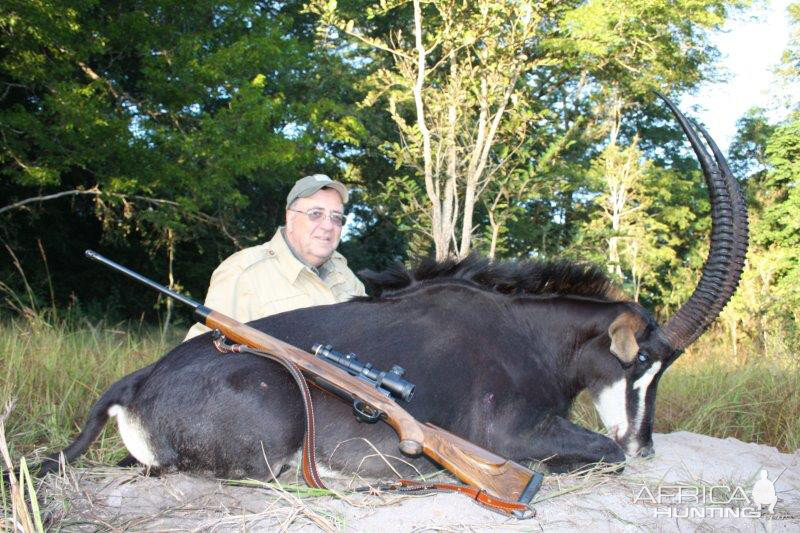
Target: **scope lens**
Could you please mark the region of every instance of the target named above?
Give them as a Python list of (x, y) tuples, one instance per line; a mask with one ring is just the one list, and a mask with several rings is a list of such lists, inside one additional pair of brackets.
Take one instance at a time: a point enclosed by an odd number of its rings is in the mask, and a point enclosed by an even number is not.
[(406, 389), (403, 391), (402, 398), (406, 401), (411, 401), (415, 391), (415, 385), (411, 384), (404, 388)]

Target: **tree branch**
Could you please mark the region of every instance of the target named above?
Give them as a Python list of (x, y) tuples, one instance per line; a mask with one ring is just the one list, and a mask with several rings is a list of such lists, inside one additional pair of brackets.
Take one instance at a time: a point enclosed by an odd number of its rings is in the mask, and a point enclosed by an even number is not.
[[(135, 200), (157, 205), (164, 205), (176, 208), (182, 207), (179, 203), (175, 201), (139, 195), (126, 195), (121, 193), (103, 192), (96, 186), (89, 189), (75, 189), (56, 193), (48, 195), (44, 195), (28, 198), (0, 208), (0, 214), (9, 211), (20, 208), (32, 203), (38, 203), (57, 199), (70, 196), (108, 196), (125, 200)], [(218, 226), (226, 237), (238, 247), (241, 248), (240, 242), (237, 237), (231, 234), (222, 219), (218, 217), (214, 217), (201, 212), (195, 213), (182, 213), (188, 218), (210, 225)]]
[[(158, 120), (163, 113), (157, 113), (147, 108), (139, 101), (134, 98), (128, 93), (124, 91), (120, 92), (114, 87), (111, 81), (102, 77), (84, 62), (78, 60), (77, 63), (81, 69), (88, 77), (94, 81), (99, 81), (106, 85), (108, 90), (116, 100), (121, 101), (127, 100), (135, 104), (137, 107), (154, 120)], [(168, 114), (172, 123), (177, 129), (183, 133), (183, 131), (177, 119), (174, 115)], [(62, 52), (67, 53), (65, 49), (61, 49)]]
[(85, 190), (81, 189), (77, 189), (46, 195), (28, 198), (7, 206), (0, 208), (0, 214), (7, 211), (22, 207), (28, 204), (47, 201), (69, 196), (88, 195), (98, 196), (103, 195), (126, 199), (128, 198), (156, 204), (164, 205), (179, 206), (178, 202), (155, 198), (136, 195), (126, 195), (119, 193), (110, 193), (101, 191), (96, 187)]

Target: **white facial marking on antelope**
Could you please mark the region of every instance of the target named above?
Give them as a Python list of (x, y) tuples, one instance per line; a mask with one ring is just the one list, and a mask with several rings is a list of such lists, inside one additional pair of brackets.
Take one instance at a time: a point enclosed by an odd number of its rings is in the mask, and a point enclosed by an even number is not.
[(626, 405), (626, 390), (627, 380), (624, 378), (615, 382), (609, 386), (601, 390), (595, 399), (595, 407), (600, 417), (610, 436), (615, 440), (621, 439), (628, 432), (628, 419)]
[[(645, 400), (648, 389), (655, 376), (659, 371), (662, 365), (662, 361), (655, 361), (648, 370), (633, 383), (632, 387), (637, 396), (637, 402), (636, 413), (632, 428), (635, 435), (639, 433), (644, 417), (646, 405)], [(639, 443), (634, 439), (628, 443), (626, 451), (628, 454), (632, 455), (638, 452)]]
[(160, 466), (154, 455), (149, 444), (149, 437), (141, 425), (137, 417), (122, 406), (114, 404), (108, 410), (108, 415), (117, 419), (118, 429), (124, 444), (132, 456), (145, 466)]

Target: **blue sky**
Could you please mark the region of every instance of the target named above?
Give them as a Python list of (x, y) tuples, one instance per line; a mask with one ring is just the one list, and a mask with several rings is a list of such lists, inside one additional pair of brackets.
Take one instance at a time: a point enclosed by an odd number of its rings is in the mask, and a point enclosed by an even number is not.
[(726, 77), (726, 81), (704, 84), (696, 94), (683, 98), (681, 104), (682, 109), (699, 118), (706, 124), (708, 129), (725, 153), (736, 132), (736, 122), (750, 107), (757, 106), (771, 109), (770, 118), (775, 119), (784, 118), (787, 107), (780, 105), (787, 97), (795, 103), (800, 102), (800, 87), (791, 88), (779, 83), (773, 72), (789, 42), (790, 30), (786, 10), (791, 0), (759, 1), (751, 8), (732, 17), (726, 24), (722, 31), (711, 35), (711, 40), (722, 54), (721, 61)]

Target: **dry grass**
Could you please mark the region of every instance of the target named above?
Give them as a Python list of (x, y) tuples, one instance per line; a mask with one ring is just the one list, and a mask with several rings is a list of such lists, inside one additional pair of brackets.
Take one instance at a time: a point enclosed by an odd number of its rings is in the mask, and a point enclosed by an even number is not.
[[(5, 435), (5, 423), (14, 405), (14, 401), (8, 401), (0, 415), (0, 450), (8, 479), (9, 487), (5, 487), (5, 476), (0, 477), (0, 494), (2, 494), (2, 521), (0, 525), (4, 531), (13, 531), (20, 530), (26, 533), (43, 532), (43, 526), (36, 492), (33, 486), (33, 482), (24, 457), (19, 462), (19, 479), (15, 471), (15, 466), (12, 461)], [(26, 498), (26, 488), (28, 492)]]
[[(230, 483), (178, 474), (154, 478), (142, 476), (137, 470), (103, 467), (89, 469), (66, 467), (60, 476), (49, 476), (41, 490), (48, 498), (47, 517), (49, 527), (68, 530), (163, 531), (297, 530), (349, 531), (399, 530), (406, 531), (531, 531), (558, 527), (579, 530), (589, 525), (606, 530), (629, 528), (642, 531), (670, 529), (653, 516), (653, 506), (646, 501), (633, 504), (632, 497), (647, 486), (654, 493), (663, 480), (648, 473), (653, 467), (651, 459), (637, 459), (630, 463), (624, 475), (615, 474), (609, 468), (595, 467), (578, 474), (548, 476), (534, 504), (539, 513), (535, 519), (519, 521), (484, 511), (466, 498), (453, 494), (413, 495), (351, 493), (339, 489), (348, 485), (348, 478), (326, 479), (335, 489), (331, 491), (314, 491), (302, 486), (248, 481)], [(668, 486), (718, 486), (725, 480), (697, 477), (697, 465), (709, 457), (694, 457), (693, 466), (672, 470)], [(713, 531), (728, 531), (733, 523), (695, 523), (688, 521), (678, 526), (707, 526)], [(782, 510), (784, 518), (798, 521), (800, 517), (792, 503), (785, 499)], [(730, 478), (728, 485), (743, 486), (749, 492), (753, 479)], [(740, 523), (749, 528), (753, 523)]]
[[(336, 489), (327, 491), (311, 490), (304, 486), (246, 480), (229, 482), (194, 477), (183, 474), (172, 474), (159, 478), (151, 478), (140, 475), (139, 470), (110, 467), (76, 468), (67, 465), (59, 476), (49, 476), (41, 490), (47, 494), (48, 504), (46, 511), (49, 527), (72, 530), (86, 529), (211, 531), (220, 530), (277, 530), (302, 529), (309, 526), (324, 531), (340, 531), (353, 529), (352, 516), (369, 516), (414, 500), (434, 498), (438, 495), (355, 493), (345, 491), (351, 480), (347, 478), (325, 479)], [(579, 474), (548, 476), (535, 505), (567, 497), (579, 498), (603, 488), (619, 486), (620, 478), (607, 468), (598, 467)], [(494, 529), (530, 530), (533, 522), (509, 520), (490, 514), (489, 522), (483, 524), (467, 523), (454, 523), (450, 526), (423, 530), (432, 531), (462, 531)], [(453, 504), (471, 508), (472, 504), (468, 499), (454, 495)], [(454, 481), (445, 475), (442, 481)]]
[[(45, 449), (49, 451), (65, 447), (78, 432), (91, 406), (108, 386), (121, 377), (150, 363), (179, 341), (177, 332), (163, 340), (159, 328), (143, 327), (137, 324), (109, 324), (102, 322), (93, 323), (84, 317), (69, 315), (63, 318), (46, 320), (39, 315), (29, 320), (0, 321), (0, 403), (16, 397), (16, 407), (5, 424), (12, 456), (36, 455)], [(88, 452), (88, 459), (103, 462), (110, 462), (123, 458), (121, 442), (114, 430), (107, 428)]]
[[(143, 475), (142, 470), (93, 465), (89, 468), (62, 467), (60, 474), (48, 476), (37, 490), (45, 502), (42, 515), (48, 530), (85, 531), (196, 531), (266, 530), (363, 531), (386, 530), (421, 531), (476, 531), (499, 530), (530, 531), (557, 527), (577, 530), (586, 528), (651, 530), (665, 528), (653, 516), (653, 507), (646, 502), (633, 505), (631, 497), (647, 485), (653, 491), (663, 480), (665, 463), (652, 459), (633, 459), (622, 476), (614, 473), (612, 468), (596, 466), (581, 473), (547, 476), (533, 507), (540, 513), (535, 519), (520, 521), (487, 512), (463, 496), (442, 494), (428, 495), (349, 493), (353, 477), (324, 478), (332, 490), (316, 490), (295, 484), (262, 482), (249, 480), (229, 482), (177, 473), (156, 478)], [(684, 459), (670, 470), (669, 486), (719, 486), (719, 479), (697, 477), (698, 470), (715, 453), (709, 449), (705, 455), (691, 456), (695, 440), (683, 438), (685, 449), (678, 453)], [(800, 499), (794, 502), (783, 500), (781, 511), (784, 519), (800, 524)], [(731, 483), (749, 488), (754, 480), (731, 478)], [(748, 475), (750, 468), (739, 470), (739, 462), (727, 457), (734, 471)], [(728, 531), (732, 523), (722, 523), (710, 530)], [(687, 522), (688, 530), (703, 524)], [(779, 469), (780, 461), (771, 465)]]
[(312, 525), (323, 531), (335, 531), (340, 529), (337, 518), (316, 505), (319, 497), (301, 497), (278, 486), (265, 486), (255, 490), (251, 488), (229, 488), (214, 480), (200, 479), (178, 474), (157, 478), (144, 477), (136, 470), (102, 467), (85, 470), (66, 467), (60, 476), (49, 476), (42, 490), (48, 494), (48, 522), (50, 527), (74, 530), (112, 529), (125, 531), (160, 530), (205, 531), (239, 529), (276, 529), (285, 530), (293, 526)]

